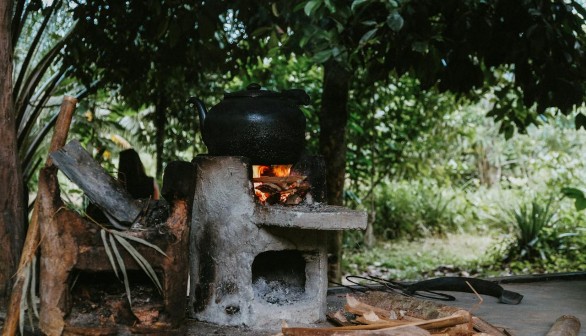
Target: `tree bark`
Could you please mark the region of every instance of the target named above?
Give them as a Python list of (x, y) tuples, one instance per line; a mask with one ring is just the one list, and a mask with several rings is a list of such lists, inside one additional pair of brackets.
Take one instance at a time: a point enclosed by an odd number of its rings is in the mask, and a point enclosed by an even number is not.
[(2, 134), (2, 144), (0, 148), (0, 184), (2, 188), (0, 195), (0, 298), (3, 304), (10, 291), (12, 277), (15, 273), (23, 242), (25, 217), (24, 190), (20, 164), (18, 157), (14, 105), (12, 93), (12, 74), (13, 70), (12, 59), (13, 46), (11, 40), (11, 30), (12, 12), (14, 4), (12, 0), (0, 1), (0, 134)]
[[(346, 126), (348, 118), (348, 111), (347, 106), (349, 94), (350, 73), (339, 63), (333, 61), (327, 63), (324, 68), (322, 103), (319, 119), (320, 127), (320, 151), (324, 158), (326, 165), (327, 196), (328, 204), (337, 205), (342, 205), (344, 198), (344, 190), (346, 155)], [(335, 231), (328, 235), (328, 256), (329, 269), (328, 276), (331, 281), (338, 281), (341, 277), (340, 265), (342, 249), (342, 231)]]
[(163, 170), (163, 162), (165, 134), (165, 130), (167, 122), (166, 118), (167, 100), (164, 95), (160, 95), (157, 99), (155, 107), (155, 114), (156, 122), (155, 120), (156, 130), (156, 179), (160, 180)]

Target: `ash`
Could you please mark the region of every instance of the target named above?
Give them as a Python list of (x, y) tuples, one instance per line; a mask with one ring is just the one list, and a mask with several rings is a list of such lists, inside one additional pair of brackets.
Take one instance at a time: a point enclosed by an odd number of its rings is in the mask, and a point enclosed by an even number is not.
[(285, 305), (294, 303), (303, 299), (304, 297), (305, 291), (303, 287), (295, 286), (282, 280), (267, 280), (264, 278), (260, 277), (253, 282), (253, 287), (256, 297), (274, 305)]

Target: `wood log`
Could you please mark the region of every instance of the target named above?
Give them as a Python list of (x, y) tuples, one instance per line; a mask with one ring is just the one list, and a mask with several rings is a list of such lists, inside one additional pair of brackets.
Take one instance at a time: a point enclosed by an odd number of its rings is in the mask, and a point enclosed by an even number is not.
[(579, 333), (581, 325), (580, 321), (577, 317), (570, 315), (561, 315), (555, 322), (551, 328), (545, 336), (577, 336)]
[(370, 330), (366, 329), (358, 330), (337, 330), (337, 328), (302, 328), (286, 327), (282, 328), (282, 335), (285, 336), (368, 336), (372, 335), (375, 336), (424, 336), (431, 335), (428, 331), (417, 327), (410, 326), (397, 330)]
[(101, 210), (110, 215), (122, 224), (130, 224), (135, 222), (141, 213), (141, 208), (139, 203), (125, 190), (123, 186), (119, 183), (101, 167), (81, 145), (76, 139), (59, 150), (51, 153), (51, 157), (54, 163), (68, 178), (82, 189), (93, 203), (97, 205)]
[[(447, 306), (436, 302), (408, 297), (402, 295), (385, 292), (376, 291), (372, 291), (365, 294), (355, 296), (351, 296), (347, 306), (351, 306), (352, 311), (348, 312), (357, 313), (372, 310), (380, 316), (391, 316), (395, 314), (403, 320), (418, 321), (450, 316), (461, 309), (457, 307)], [(479, 317), (472, 316), (472, 324), (475, 330), (500, 336), (504, 336), (505, 334)]]
[[(18, 270), (7, 309), (7, 314), (2, 335), (7, 336), (15, 335), (19, 322), (21, 299), (22, 301), (22, 290), (25, 279), (23, 270), (31, 263), (33, 258), (36, 254), (39, 243), (39, 228), (38, 221), (39, 203), (35, 201), (32, 214), (20, 259)], [(77, 102), (76, 98), (69, 96), (64, 96), (57, 119), (50, 145), (50, 151), (54, 151), (61, 147), (65, 144), (73, 115)], [(52, 166), (52, 160), (48, 157), (45, 166), (48, 167)]]
[(489, 335), (498, 336), (506, 336), (505, 334), (494, 326), (480, 318), (473, 315), (472, 320), (474, 327), (474, 329), (482, 333), (491, 334)]
[(395, 330), (409, 326), (416, 326), (426, 330), (437, 329), (452, 327), (458, 325), (470, 323), (471, 319), (471, 315), (466, 311), (461, 310), (457, 312), (450, 316), (426, 321), (412, 322), (407, 323), (399, 326), (395, 326), (388, 328), (383, 329), (386, 330)]
[(326, 313), (326, 316), (329, 321), (339, 326), (349, 326), (354, 324), (350, 323), (342, 310), (336, 310), (338, 311)]

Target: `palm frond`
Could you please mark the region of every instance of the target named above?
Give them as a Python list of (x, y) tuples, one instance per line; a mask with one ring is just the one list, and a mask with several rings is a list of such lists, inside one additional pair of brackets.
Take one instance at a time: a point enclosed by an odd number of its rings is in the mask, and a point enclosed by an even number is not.
[(132, 240), (137, 242), (143, 245), (150, 247), (154, 249), (158, 252), (165, 256), (167, 256), (165, 252), (163, 251), (157, 246), (143, 239), (133, 236), (124, 233), (119, 231), (111, 231), (111, 233), (115, 234), (115, 235), (123, 237), (126, 239)]
[(106, 253), (111, 265), (117, 278), (120, 278), (112, 252), (107, 240), (107, 235), (106, 231), (102, 229), (100, 232), (103, 243), (105, 250)]
[(129, 235), (123, 232), (115, 230), (110, 230), (103, 228), (100, 233), (107, 256), (117, 277), (120, 278), (119, 276), (118, 269), (122, 274), (126, 292), (129, 303), (132, 304), (128, 277), (123, 259), (118, 248), (118, 243), (122, 246), (136, 262), (152, 281), (160, 292), (162, 292), (162, 286), (152, 266), (148, 261), (135, 247), (130, 244), (129, 240), (131, 240), (154, 249), (155, 250), (163, 255), (167, 256), (159, 247), (143, 239)]
[(121, 256), (114, 238), (113, 235), (110, 235), (110, 243), (115, 256), (118, 263), (118, 267), (119, 267), (124, 279), (123, 280), (128, 300), (130, 305), (132, 305), (128, 276), (127, 275), (125, 264), (122, 257)]
[(128, 252), (139, 265), (145, 272), (157, 287), (160, 292), (162, 292), (162, 286), (157, 277), (157, 276), (149, 262), (133, 247), (130, 243), (120, 236), (115, 234), (113, 235), (116, 239)]
[(24, 336), (24, 316), (27, 309), (27, 300), (30, 282), (31, 278), (30, 275), (31, 265), (30, 263), (22, 270), (24, 273), (24, 282), (22, 288), (20, 305), (19, 318), (19, 326), (20, 334)]

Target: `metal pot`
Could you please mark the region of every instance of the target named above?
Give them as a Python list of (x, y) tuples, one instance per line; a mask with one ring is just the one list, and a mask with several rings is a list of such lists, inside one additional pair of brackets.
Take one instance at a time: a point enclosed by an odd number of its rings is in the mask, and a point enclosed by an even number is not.
[(303, 112), (299, 109), (299, 105), (308, 105), (309, 97), (305, 91), (299, 89), (276, 92), (261, 89), (259, 84), (254, 83), (249, 85), (246, 90), (225, 94), (223, 100), (208, 111), (202, 101), (194, 96), (188, 100), (196, 106), (200, 120), (200, 129), (202, 137), (210, 155), (227, 156), (241, 156), (248, 157), (252, 164), (291, 164), (296, 163), (305, 147), (305, 134), (306, 120)]

